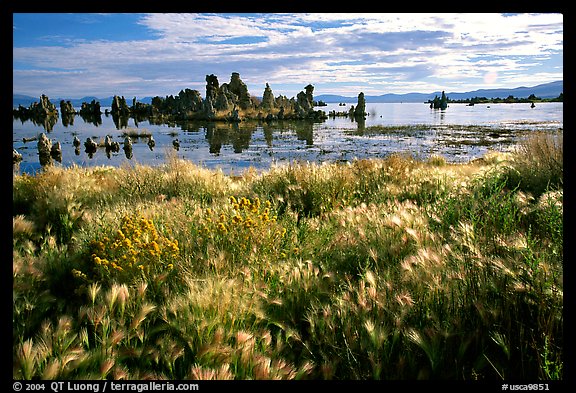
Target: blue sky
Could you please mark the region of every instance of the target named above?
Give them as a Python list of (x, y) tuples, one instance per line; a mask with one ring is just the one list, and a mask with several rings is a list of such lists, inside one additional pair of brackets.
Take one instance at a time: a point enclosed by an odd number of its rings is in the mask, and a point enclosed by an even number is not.
[(204, 97), (207, 74), (215, 74), (221, 84), (230, 81), (231, 72), (238, 72), (252, 95), (261, 96), (267, 82), (275, 95), (293, 97), (308, 84), (314, 85), (314, 95), (331, 94), (355, 96), (360, 92), (370, 95), (417, 92), (426, 93), (437, 91), (462, 92), (486, 88), (510, 88), (535, 85), (563, 79), (563, 15), (558, 13), (528, 14), (467, 13), (455, 14), (295, 13), (237, 14), (227, 13), (193, 14), (169, 13), (138, 14), (38, 13), (14, 13), (13, 18), (13, 93), (35, 96), (46, 95), (52, 98), (106, 97), (113, 95), (135, 97), (175, 95), (184, 88), (197, 89)]

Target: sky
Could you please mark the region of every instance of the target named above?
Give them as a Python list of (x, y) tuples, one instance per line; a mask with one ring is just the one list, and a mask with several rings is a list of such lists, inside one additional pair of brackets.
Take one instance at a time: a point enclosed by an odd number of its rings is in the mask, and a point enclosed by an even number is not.
[(267, 82), (275, 96), (295, 97), (308, 84), (314, 85), (314, 95), (335, 94), (353, 97), (362, 92), (366, 95), (471, 91), (481, 89), (533, 86), (563, 79), (563, 15), (559, 13), (528, 14), (468, 13), (381, 14), (373, 13), (270, 13), (258, 14), (202, 13), (198, 14), (164, 13), (141, 14), (131, 13), (90, 14), (86, 13), (13, 13), (13, 93), (39, 97), (42, 93), (51, 98), (109, 97), (113, 95), (137, 97), (176, 95), (183, 89), (196, 89), (205, 97), (206, 75), (215, 74), (220, 84), (229, 83), (232, 72), (238, 72), (252, 95), (261, 96)]

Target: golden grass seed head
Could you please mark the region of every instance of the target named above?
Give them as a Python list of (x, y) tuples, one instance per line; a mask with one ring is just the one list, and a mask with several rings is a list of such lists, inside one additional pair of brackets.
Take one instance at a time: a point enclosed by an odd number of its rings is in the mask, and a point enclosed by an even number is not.
[(410, 293), (406, 292), (402, 292), (402, 293), (396, 295), (396, 301), (402, 306), (409, 306), (409, 307), (413, 306), (415, 302), (414, 301), (411, 296)]
[(58, 379), (58, 377), (60, 373), (60, 369), (62, 369), (62, 361), (59, 359), (51, 359), (46, 366), (42, 374), (42, 379), (45, 380), (51, 380)]
[(24, 215), (18, 215), (13, 218), (13, 236), (22, 235), (31, 235), (35, 230), (35, 226), (33, 222), (26, 219)]

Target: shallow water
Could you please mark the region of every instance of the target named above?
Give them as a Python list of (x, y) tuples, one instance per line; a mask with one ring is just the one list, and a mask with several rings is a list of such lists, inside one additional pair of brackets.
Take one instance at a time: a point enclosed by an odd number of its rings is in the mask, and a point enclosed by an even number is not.
[[(40, 167), (36, 141), (25, 142), (23, 138), (35, 138), (43, 131), (53, 142), (60, 141), (62, 148), (62, 161), (53, 165), (71, 166), (121, 165), (133, 163), (156, 165), (165, 163), (168, 156), (173, 154), (209, 168), (220, 168), (226, 173), (240, 173), (250, 167), (260, 170), (266, 169), (275, 164), (297, 161), (321, 162), (348, 161), (358, 158), (384, 157), (395, 152), (408, 152), (423, 158), (432, 154), (443, 155), (449, 162), (464, 162), (481, 156), (491, 150), (504, 151), (509, 149), (528, 133), (540, 130), (563, 130), (563, 103), (541, 103), (532, 108), (527, 104), (497, 104), (468, 106), (464, 104), (452, 104), (444, 111), (431, 109), (424, 103), (367, 103), (366, 109), (369, 114), (364, 122), (359, 123), (347, 117), (330, 118), (320, 123), (301, 121), (266, 122), (244, 121), (238, 124), (199, 122), (174, 123), (157, 125), (146, 121), (138, 122), (131, 118), (123, 126), (116, 126), (111, 116), (102, 115), (102, 124), (90, 123), (75, 115), (72, 124), (64, 125), (61, 118), (48, 132), (44, 126), (28, 121), (13, 120), (13, 147), (23, 156), (23, 160), (13, 170), (18, 173), (35, 173)], [(132, 158), (128, 158), (122, 148), (118, 153), (107, 154), (102, 146), (90, 157), (84, 150), (83, 142), (89, 137), (102, 144), (107, 134), (123, 145), (125, 131), (152, 134), (156, 142), (154, 149), (149, 148), (145, 137), (133, 138)], [(321, 109), (328, 113), (332, 111), (347, 111), (351, 105), (329, 104)], [(72, 143), (75, 134), (82, 141), (80, 149), (76, 152)], [(177, 151), (171, 142), (179, 140), (180, 146)], [(382, 125), (385, 129), (374, 129)]]

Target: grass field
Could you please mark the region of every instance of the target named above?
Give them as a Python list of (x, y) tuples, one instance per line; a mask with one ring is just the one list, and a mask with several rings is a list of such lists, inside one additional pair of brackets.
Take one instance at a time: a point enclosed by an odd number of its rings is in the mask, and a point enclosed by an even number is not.
[(49, 168), (34, 176), (13, 176), (13, 378), (33, 379), (334, 379), (555, 380), (563, 378), (563, 134), (537, 134), (520, 144), (515, 153), (491, 153), (469, 164), (453, 164), (438, 156), (420, 162), (407, 154), (335, 164), (294, 163), (259, 173), (251, 170), (234, 177), (173, 158), (161, 166)]

